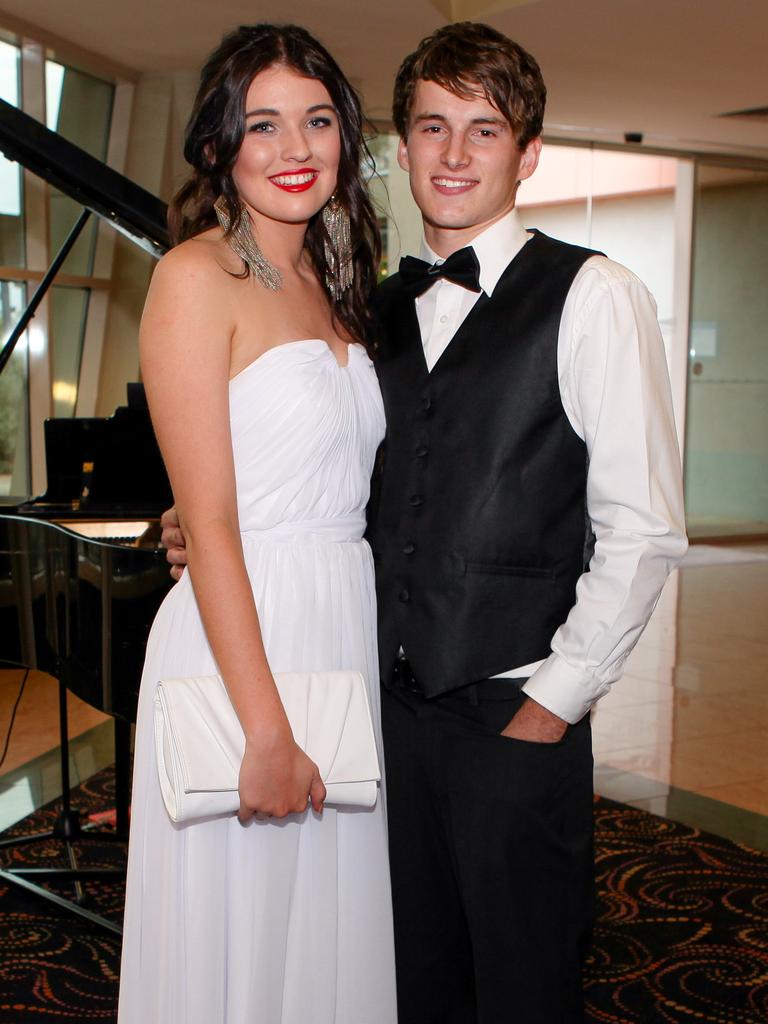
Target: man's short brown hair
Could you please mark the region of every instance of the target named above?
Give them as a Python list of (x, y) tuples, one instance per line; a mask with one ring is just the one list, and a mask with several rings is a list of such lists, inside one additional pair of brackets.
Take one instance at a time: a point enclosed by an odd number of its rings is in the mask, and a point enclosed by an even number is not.
[(393, 118), (396, 129), (402, 138), (406, 138), (416, 84), (421, 80), (431, 81), (462, 98), (470, 98), (479, 88), (510, 123), (520, 149), (524, 149), (530, 141), (541, 134), (546, 97), (546, 90), (538, 63), (523, 48), (501, 33), (482, 23), (463, 22), (445, 26), (423, 40), (415, 52), (405, 58), (396, 77), (393, 102)]

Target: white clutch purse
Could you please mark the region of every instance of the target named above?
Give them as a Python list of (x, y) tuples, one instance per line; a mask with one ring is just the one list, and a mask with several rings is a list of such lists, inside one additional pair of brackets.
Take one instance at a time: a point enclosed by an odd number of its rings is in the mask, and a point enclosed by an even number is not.
[[(245, 747), (244, 734), (221, 677), (206, 676), (163, 680), (158, 683), (155, 696), (155, 740), (160, 786), (166, 809), (173, 822), (185, 822), (209, 816), (236, 813), (239, 807), (238, 774)], [(364, 677), (357, 671), (336, 671), (274, 674), (274, 679), (296, 742), (317, 765), (327, 789), (327, 805), (371, 808), (376, 803), (380, 771)]]

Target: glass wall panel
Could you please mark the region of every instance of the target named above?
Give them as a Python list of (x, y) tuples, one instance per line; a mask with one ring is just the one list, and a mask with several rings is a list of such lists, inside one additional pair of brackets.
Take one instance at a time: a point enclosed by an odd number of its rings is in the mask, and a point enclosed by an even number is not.
[[(37, 385), (51, 373), (52, 411), (55, 416), (74, 416), (85, 335), (98, 225), (93, 217), (62, 267), (62, 275), (71, 275), (67, 284), (60, 282), (49, 294), (48, 313), (32, 324), (30, 339), (22, 339), (0, 377), (0, 494), (28, 495), (30, 487), (30, 451), (29, 424), (30, 408), (36, 417), (47, 415), (49, 406)], [(24, 210), (24, 171), (0, 156), (0, 343), (6, 339), (36, 285), (42, 265), (56, 254), (81, 213), (81, 207), (52, 188), (46, 187), (48, 210)], [(115, 85), (55, 59), (49, 50), (45, 62), (45, 116), (47, 127), (103, 162), (107, 157)], [(0, 98), (16, 107), (25, 107), (21, 88), (26, 60), (36, 75), (41, 47), (36, 43), (20, 48), (17, 37), (0, 29)], [(26, 237), (33, 237), (42, 243), (32, 274), (16, 273), (27, 269)], [(39, 104), (30, 95), (29, 107), (39, 117)], [(71, 277), (86, 279), (73, 283)], [(30, 405), (30, 386), (34, 400)]]
[(690, 535), (694, 536), (768, 532), (768, 287), (768, 174), (704, 165), (699, 167), (695, 222), (685, 469), (686, 499)]
[[(105, 161), (109, 135), (114, 87), (111, 83), (51, 60), (46, 60), (46, 92), (47, 126), (100, 160)], [(50, 189), (50, 226), (52, 255), (58, 250), (82, 210), (80, 206), (56, 190)], [(89, 275), (92, 271), (97, 225), (97, 219), (93, 218), (82, 234), (63, 266), (63, 272), (80, 275)]]
[(581, 246), (591, 246), (591, 200), (593, 189), (593, 154), (591, 149), (578, 149), (545, 144), (542, 149), (539, 165), (533, 176), (522, 182), (518, 190), (516, 204), (523, 224), (530, 229), (536, 228), (553, 237)]
[[(45, 66), (47, 126), (98, 159), (105, 161), (109, 136), (114, 88), (112, 84), (76, 69), (48, 59)], [(51, 339), (53, 416), (71, 416), (75, 413), (80, 366), (89, 295), (88, 289), (57, 286), (51, 291)], [(52, 256), (59, 249), (81, 212), (80, 205), (54, 189), (50, 189), (50, 231)], [(85, 276), (92, 274), (99, 218), (92, 217), (63, 265), (62, 273)]]
[[(0, 154), (0, 266), (23, 267), (25, 263), (25, 256), (21, 177), (21, 170), (18, 164), (10, 162)], [(19, 64), (20, 52), (18, 46), (4, 40), (0, 40), (0, 98), (15, 106), (19, 106)]]
[(647, 286), (656, 300), (660, 322), (669, 356), (674, 308), (674, 267), (676, 159), (655, 156), (549, 144), (544, 146), (539, 166), (532, 178), (522, 183), (518, 195), (518, 207), (524, 224), (566, 241), (598, 250), (632, 270)]
[(382, 256), (379, 268), (379, 280), (385, 278), (390, 271), (389, 260), (389, 236), (392, 229), (391, 220), (388, 215), (387, 184), (389, 173), (388, 135), (380, 135), (368, 141), (371, 160), (365, 162), (364, 169), (366, 181), (373, 196), (377, 214), (377, 221), (381, 236)]
[[(27, 348), (23, 338), (17, 345), (11, 358), (0, 376), (0, 495), (26, 495), (28, 491), (27, 440)], [(22, 283), (4, 280), (0, 280), (0, 348), (4, 344), (26, 305), (26, 289)]]
[(83, 342), (89, 298), (89, 289), (54, 286), (51, 291), (51, 330), (53, 358), (52, 377), (53, 415), (57, 417), (73, 416), (75, 411)]
[(380, 277), (396, 272), (400, 257), (407, 254), (418, 255), (422, 231), (420, 213), (411, 195), (408, 176), (397, 164), (398, 135), (392, 133), (385, 133), (376, 137), (369, 145), (375, 164), (375, 173), (369, 183), (373, 199), (380, 216), (383, 252)]

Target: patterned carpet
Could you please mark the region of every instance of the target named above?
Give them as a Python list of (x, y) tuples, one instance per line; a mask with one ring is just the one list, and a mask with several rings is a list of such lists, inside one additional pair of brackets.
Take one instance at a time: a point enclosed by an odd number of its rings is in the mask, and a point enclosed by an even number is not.
[[(115, 1022), (119, 972), (120, 938), (30, 893), (0, 879), (0, 1024), (30, 1024), (34, 1021), (104, 1021)], [(61, 843), (48, 842), (35, 845), (0, 851), (0, 867), (66, 866)], [(114, 806), (112, 771), (104, 770), (73, 791), (73, 805), (86, 814)], [(84, 883), (88, 908), (119, 923), (122, 917), (124, 890), (123, 884)], [(82, 866), (113, 866), (124, 858), (125, 846), (89, 839), (77, 846)], [(1, 835), (3, 839), (51, 829), (59, 808), (55, 803), (35, 813)], [(73, 886), (55, 888), (62, 896), (72, 899)]]
[[(599, 899), (598, 921), (585, 979), (588, 1024), (680, 1024), (700, 1021), (715, 1024), (766, 1024), (768, 1020), (768, 855), (603, 799), (596, 800), (596, 852)], [(0, 1024), (28, 1024), (32, 1021), (115, 1021), (120, 940), (0, 880)], [(75, 792), (76, 805), (90, 812), (110, 806), (111, 775), (103, 771)], [(122, 886), (86, 884), (91, 908), (119, 921), (121, 912)], [(22, 834), (46, 828), (55, 816), (55, 809), (43, 809), (4, 834)], [(113, 864), (120, 848), (88, 840), (88, 864)], [(3, 864), (43, 862), (44, 849), (37, 847), (2, 852)]]
[(768, 1020), (768, 856), (731, 842), (601, 798), (596, 803), (596, 863), (599, 898), (598, 920), (586, 975), (587, 1020), (612, 1024), (700, 1021), (716, 1024), (765, 1024)]

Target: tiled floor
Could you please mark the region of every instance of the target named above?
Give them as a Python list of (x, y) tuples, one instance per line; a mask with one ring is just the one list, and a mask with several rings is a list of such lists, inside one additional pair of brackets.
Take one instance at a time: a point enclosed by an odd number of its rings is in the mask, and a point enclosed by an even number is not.
[[(26, 680), (22, 697), (18, 709), (5, 761), (0, 769), (0, 775), (26, 763), (57, 744), (59, 733), (58, 685), (53, 678), (43, 673), (31, 671)], [(84, 703), (69, 692), (67, 696), (67, 712), (69, 723), (69, 736), (76, 736), (108, 720), (107, 716)], [(7, 670), (0, 672), (0, 744), (4, 743), (11, 710), (17, 697), (24, 674), (22, 670)]]
[[(681, 568), (669, 581), (646, 632), (628, 662), (626, 674), (597, 708), (593, 717), (596, 791), (604, 795), (768, 850), (768, 545), (743, 547), (694, 547), (689, 566)], [(32, 674), (21, 702), (5, 763), (0, 770), (0, 830), (59, 792), (57, 687), (51, 679)], [(72, 777), (75, 782), (112, 760), (111, 726), (103, 716), (69, 696)], [(21, 674), (0, 671), (0, 747), (4, 739)]]
[[(55, 680), (43, 673), (31, 672), (26, 681), (12, 730), (5, 760), (0, 768), (0, 831), (61, 793), (58, 686)], [(113, 728), (109, 718), (85, 704), (72, 694), (67, 694), (70, 746), (70, 778), (73, 786), (114, 760)], [(0, 755), (5, 742), (13, 706), (18, 696), (23, 674), (20, 670), (2, 670), (0, 674)]]
[(593, 720), (597, 791), (607, 795), (768, 849), (768, 547), (754, 545), (747, 548), (693, 549), (690, 563), (671, 578), (644, 636), (628, 661), (626, 675), (597, 707)]

